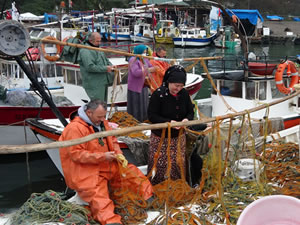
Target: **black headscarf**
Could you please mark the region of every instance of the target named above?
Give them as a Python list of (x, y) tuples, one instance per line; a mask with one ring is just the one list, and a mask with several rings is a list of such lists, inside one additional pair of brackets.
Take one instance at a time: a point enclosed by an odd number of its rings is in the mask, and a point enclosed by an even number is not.
[(185, 84), (186, 82), (186, 73), (185, 69), (181, 66), (177, 65), (175, 65), (170, 67), (166, 70), (163, 81), (164, 86), (167, 86), (167, 83), (181, 83)]

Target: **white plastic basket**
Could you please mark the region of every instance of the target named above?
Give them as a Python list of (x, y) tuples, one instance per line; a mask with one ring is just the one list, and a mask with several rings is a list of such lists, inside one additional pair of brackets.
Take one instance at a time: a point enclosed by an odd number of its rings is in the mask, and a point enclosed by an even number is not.
[(258, 180), (263, 168), (260, 161), (255, 159), (246, 158), (244, 159), (240, 159), (236, 161), (235, 161), (233, 169), (235, 175), (244, 181), (253, 181)]

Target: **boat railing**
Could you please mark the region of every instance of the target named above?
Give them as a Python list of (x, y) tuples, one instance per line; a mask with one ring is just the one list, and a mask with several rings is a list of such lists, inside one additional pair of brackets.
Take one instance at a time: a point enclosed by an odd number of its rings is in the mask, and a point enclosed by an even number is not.
[[(250, 75), (251, 79), (273, 79), (278, 65), (283, 62), (287, 60), (296, 61), (296, 57), (276, 57), (278, 58), (273, 57), (271, 58), (264, 54), (258, 55), (254, 58), (250, 59), (247, 62), (242, 56), (228, 55), (228, 54), (223, 57), (219, 59), (207, 62), (208, 64), (209, 71), (214, 72), (218, 72), (219, 75), (234, 71), (248, 71)], [(284, 78), (288, 75), (284, 74)]]
[[(138, 45), (140, 45), (140, 43), (136, 43), (134, 44), (115, 45), (104, 45), (100, 47), (106, 49), (112, 48), (113, 49), (117, 49), (123, 51), (127, 51), (125, 52), (129, 53), (133, 52), (133, 48)], [(117, 55), (112, 53), (108, 53), (108, 57), (123, 57), (123, 55)], [(149, 42), (147, 43), (143, 43), (143, 44), (152, 48), (153, 50), (154, 44), (153, 42)]]

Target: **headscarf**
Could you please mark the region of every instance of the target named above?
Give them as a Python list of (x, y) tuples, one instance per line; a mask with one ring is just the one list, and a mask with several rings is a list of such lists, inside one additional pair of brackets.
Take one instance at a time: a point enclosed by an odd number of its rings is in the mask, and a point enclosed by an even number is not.
[[(135, 54), (139, 54), (139, 55), (143, 54), (146, 49), (147, 49), (147, 46), (145, 45), (138, 45), (134, 47), (133, 53)], [(136, 58), (139, 59), (139, 57)]]
[(186, 82), (186, 72), (184, 68), (182, 66), (178, 65), (173, 65), (166, 70), (163, 81), (164, 84), (167, 85), (167, 83), (181, 83), (185, 84)]

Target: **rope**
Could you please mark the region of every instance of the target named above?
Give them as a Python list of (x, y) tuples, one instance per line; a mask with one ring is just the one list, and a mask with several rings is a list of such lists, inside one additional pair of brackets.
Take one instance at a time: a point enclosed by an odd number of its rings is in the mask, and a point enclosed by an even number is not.
[(81, 206), (62, 200), (65, 198), (64, 194), (55, 192), (51, 190), (49, 190), (41, 194), (39, 193), (33, 193), (29, 199), (24, 203), (20, 209), (13, 214), (10, 220), (10, 224), (18, 225), (29, 224), (43, 223), (52, 222), (59, 222), (67, 224), (98, 224), (92, 219), (91, 214), (87, 209)]

